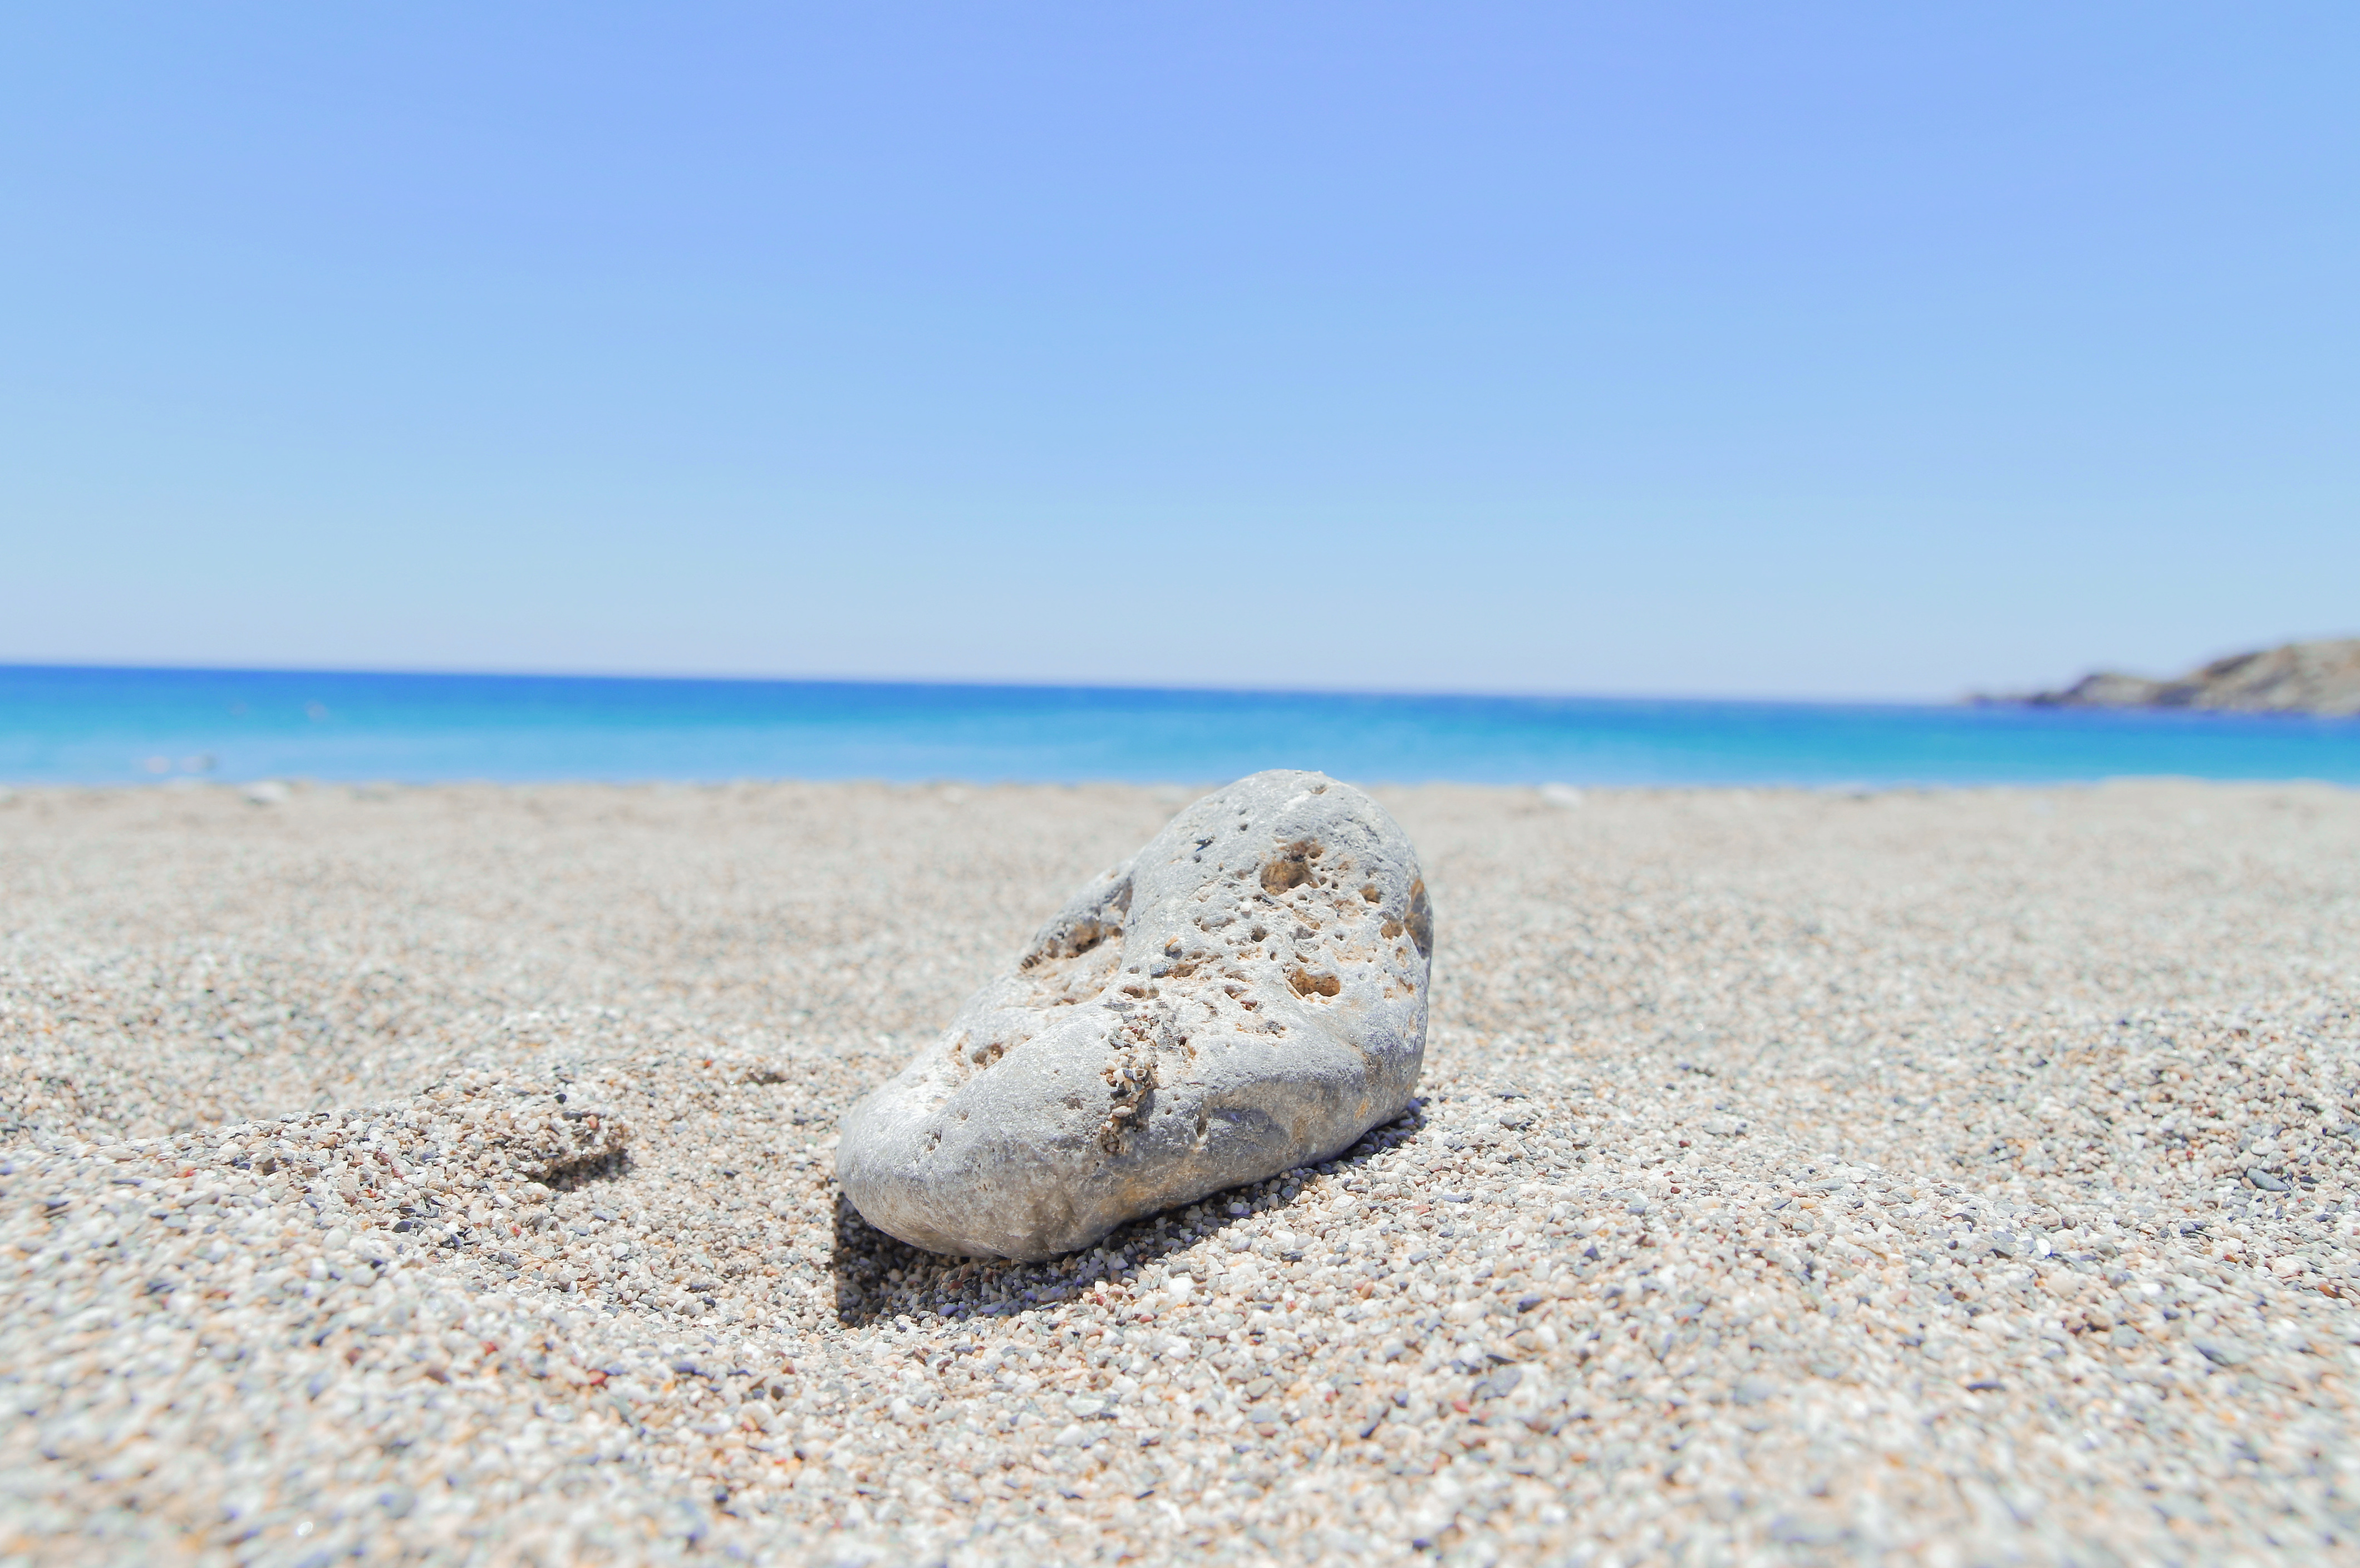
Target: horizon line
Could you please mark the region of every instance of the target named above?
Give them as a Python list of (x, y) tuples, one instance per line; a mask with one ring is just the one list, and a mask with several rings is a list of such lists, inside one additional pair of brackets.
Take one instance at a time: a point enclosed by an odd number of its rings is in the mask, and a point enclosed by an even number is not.
[(493, 680), (549, 680), (761, 685), (814, 685), (1348, 697), (1447, 698), (1631, 703), (1674, 702), (1802, 707), (1948, 707), (1989, 703), (2021, 705), (2024, 696), (1966, 690), (1949, 697), (1748, 696), (1706, 693), (1621, 693), (1550, 688), (1495, 689), (1441, 687), (1282, 685), (909, 675), (650, 672), (520, 668), (498, 669), (420, 666), (175, 663), (0, 659), (0, 674), (19, 671), (220, 675), (433, 677)]

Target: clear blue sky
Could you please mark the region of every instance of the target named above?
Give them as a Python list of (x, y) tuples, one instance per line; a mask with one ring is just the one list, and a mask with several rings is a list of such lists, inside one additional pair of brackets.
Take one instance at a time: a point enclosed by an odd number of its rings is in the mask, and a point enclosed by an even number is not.
[(2348, 5), (16, 5), (0, 23), (0, 660), (901, 676), (1355, 687), (1921, 696), (2066, 678), (2096, 663), (2162, 670), (2243, 644), (2360, 629), (2360, 11)]

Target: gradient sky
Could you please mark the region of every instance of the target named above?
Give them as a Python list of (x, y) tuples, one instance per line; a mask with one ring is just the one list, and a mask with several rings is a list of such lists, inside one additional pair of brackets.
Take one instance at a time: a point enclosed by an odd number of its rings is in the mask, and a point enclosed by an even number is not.
[(2096, 663), (2164, 672), (2238, 646), (2360, 629), (2360, 12), (2348, 5), (645, 5), (12, 6), (0, 37), (0, 661), (891, 676), (1374, 688), (1935, 697), (2066, 679)]

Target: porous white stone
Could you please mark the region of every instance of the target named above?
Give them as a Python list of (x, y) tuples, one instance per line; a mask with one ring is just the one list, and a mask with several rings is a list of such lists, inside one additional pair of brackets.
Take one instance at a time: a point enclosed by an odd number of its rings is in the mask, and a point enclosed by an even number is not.
[(1123, 1222), (1334, 1155), (1406, 1108), (1420, 1069), (1426, 1023), (1432, 914), (1414, 850), (1399, 826), (1368, 795), (1316, 773), (1273, 770), (1239, 781), (1185, 808), (1139, 853), (1096, 879), (1044, 926), (1016, 963), (967, 1002), (942, 1036), (847, 1115), (836, 1159), (845, 1194), (870, 1223), (913, 1245), (944, 1253), (1037, 1260), (1090, 1245)]

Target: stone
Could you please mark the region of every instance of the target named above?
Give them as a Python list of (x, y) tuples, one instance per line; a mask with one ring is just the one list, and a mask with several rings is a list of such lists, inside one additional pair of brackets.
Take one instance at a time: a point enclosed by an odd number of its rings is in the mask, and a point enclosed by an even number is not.
[(870, 1224), (913, 1245), (942, 1253), (1036, 1261), (1092, 1245), (1122, 1223), (1334, 1156), (1407, 1109), (1421, 1067), (1427, 1014), (1432, 911), (1414, 850), (1399, 826), (1367, 795), (1314, 772), (1270, 771), (1243, 779), (1189, 806), (1137, 854), (1095, 879), (1043, 926), (1019, 959), (969, 999), (938, 1039), (846, 1116), (836, 1157), (843, 1192)]

